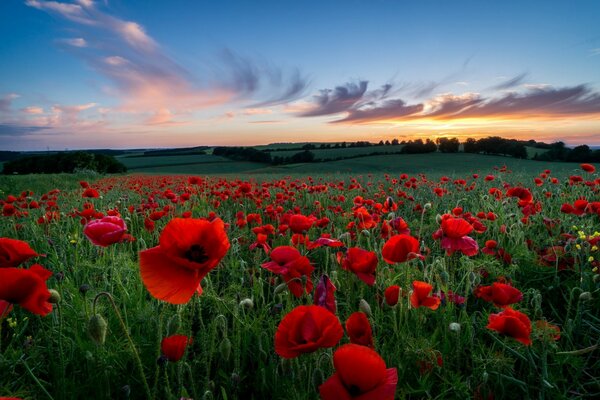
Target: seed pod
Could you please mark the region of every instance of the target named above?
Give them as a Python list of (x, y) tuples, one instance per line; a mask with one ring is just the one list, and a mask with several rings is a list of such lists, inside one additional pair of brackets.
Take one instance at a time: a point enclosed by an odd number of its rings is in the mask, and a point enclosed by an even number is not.
[(437, 214), (435, 220), (436, 218), (436, 223), (439, 224), (441, 224), (442, 220), (442, 216), (439, 214)]
[(84, 295), (90, 290), (90, 286), (88, 284), (84, 284), (79, 287), (79, 292), (83, 295)]
[(591, 301), (593, 298), (591, 293), (586, 291), (586, 292), (581, 293), (579, 297), (579, 300), (584, 301)]
[(88, 323), (88, 333), (93, 340), (99, 345), (103, 345), (105, 342), (107, 331), (107, 322), (101, 315), (97, 314), (91, 317)]
[(274, 290), (274, 295), (277, 295), (284, 292), (288, 288), (286, 283), (280, 283)]
[(365, 299), (361, 299), (359, 303), (359, 309), (364, 313), (370, 318), (372, 318), (372, 313), (371, 308), (369, 304)]
[(61, 296), (59, 292), (53, 289), (49, 289), (50, 295), (50, 299), (49, 297), (48, 302), (52, 304), (56, 304), (60, 302), (61, 300)]
[(447, 284), (449, 280), (449, 274), (445, 271), (441, 271), (440, 273), (440, 277), (441, 281), (445, 284)]
[(424, 204), (424, 209), (426, 210), (431, 208), (432, 206), (433, 205), (429, 202)]
[(459, 333), (461, 329), (461, 327), (460, 323), (454, 322), (453, 322), (449, 324), (449, 330), (456, 333)]
[(254, 305), (252, 300), (249, 298), (245, 298), (247, 299), (243, 299), (239, 304), (240, 307), (243, 308), (252, 309)]

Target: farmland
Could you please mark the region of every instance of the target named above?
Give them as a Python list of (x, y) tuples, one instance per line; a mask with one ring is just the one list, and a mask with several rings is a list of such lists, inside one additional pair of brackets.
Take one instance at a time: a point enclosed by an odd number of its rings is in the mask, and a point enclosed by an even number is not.
[[(593, 398), (600, 393), (598, 346), (600, 327), (597, 311), (600, 305), (598, 173), (583, 171), (578, 164), (546, 163), (493, 156), (436, 153), (421, 155), (379, 155), (329, 162), (276, 166), (227, 160), (211, 155), (122, 158), (135, 173), (115, 176), (83, 175), (17, 176), (0, 177), (3, 212), (0, 237), (24, 241), (35, 253), (10, 266), (14, 254), (1, 244), (0, 271), (32, 271), (37, 263), (50, 272), (43, 283), (54, 292), (41, 310), (7, 295), (0, 330), (0, 395), (55, 399), (83, 398), (93, 392), (96, 398), (217, 399), (317, 399), (335, 372), (341, 373), (336, 357), (352, 342), (379, 355), (398, 380), (380, 384), (401, 398)], [(168, 241), (162, 232), (175, 232), (178, 226), (188, 226), (172, 240), (213, 240), (184, 254), (193, 263), (216, 262), (199, 276), (200, 295), (195, 278), (178, 279), (177, 258), (162, 264)], [(286, 273), (272, 260), (295, 256)], [(119, 235), (104, 236), (109, 226)], [(102, 222), (102, 230), (100, 235), (92, 227)], [(166, 344), (173, 336), (179, 345)]]

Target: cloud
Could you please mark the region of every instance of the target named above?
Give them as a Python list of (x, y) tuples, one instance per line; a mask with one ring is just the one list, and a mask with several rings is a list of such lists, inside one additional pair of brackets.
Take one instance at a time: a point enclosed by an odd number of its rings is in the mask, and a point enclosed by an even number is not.
[(387, 99), (383, 101), (362, 104), (355, 102), (346, 109), (346, 116), (331, 123), (363, 124), (393, 122), (428, 120), (450, 121), (460, 119), (492, 119), (523, 120), (541, 118), (585, 117), (595, 119), (600, 118), (600, 93), (592, 91), (586, 84), (572, 87), (557, 88), (551, 87), (537, 87), (521, 92), (510, 92), (497, 97), (489, 97), (485, 98), (476, 93), (468, 93), (457, 95), (446, 93), (416, 104), (408, 104), (402, 99)]
[(322, 89), (319, 94), (314, 96), (314, 107), (300, 115), (307, 117), (330, 115), (340, 113), (348, 110), (362, 99), (367, 89), (368, 81), (361, 81), (357, 83), (351, 82), (335, 87), (335, 89)]
[(0, 113), (6, 113), (10, 112), (11, 107), (12, 103), (13, 100), (19, 97), (20, 96), (14, 93), (9, 93), (0, 98)]
[(332, 122), (337, 123), (354, 123), (375, 122), (381, 120), (402, 118), (408, 116), (421, 112), (424, 108), (423, 104), (407, 105), (402, 99), (392, 99), (385, 101), (381, 104), (375, 107), (356, 109), (349, 110), (348, 115), (341, 119)]
[(527, 77), (528, 73), (525, 72), (520, 74), (516, 76), (501, 83), (491, 87), (492, 90), (505, 90), (510, 89), (517, 86), (521, 84), (526, 77)]
[(249, 108), (245, 110), (244, 110), (243, 114), (251, 116), (252, 115), (258, 115), (271, 114), (273, 111), (271, 109), (259, 108)]
[(43, 108), (36, 106), (28, 106), (30, 107), (26, 107), (21, 110), (23, 113), (33, 115), (43, 114), (44, 112)]
[(26, 5), (63, 18), (77, 25), (82, 38), (65, 39), (60, 42), (68, 45), (69, 52), (82, 59), (101, 75), (107, 78), (112, 85), (105, 88), (105, 92), (121, 99), (119, 111), (144, 114), (151, 113), (164, 116), (164, 110), (168, 109), (172, 116), (187, 114), (193, 111), (231, 102), (254, 101), (254, 108), (285, 103), (303, 96), (309, 81), (296, 69), (290, 72), (241, 56), (230, 50), (224, 50), (216, 60), (203, 60), (206, 67), (192, 73), (169, 56), (139, 23), (118, 18), (110, 14), (104, 7), (90, 0), (80, 0), (76, 3), (66, 3), (55, 1), (26, 0)]
[(17, 124), (5, 123), (0, 123), (0, 137), (5, 136), (22, 136), (33, 135), (42, 131), (49, 129), (48, 127), (38, 126), (30, 126)]

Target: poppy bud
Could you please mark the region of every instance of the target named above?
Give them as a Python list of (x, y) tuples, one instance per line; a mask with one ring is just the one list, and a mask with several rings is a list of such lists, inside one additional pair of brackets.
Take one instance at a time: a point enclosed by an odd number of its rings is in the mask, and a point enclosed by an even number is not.
[(437, 214), (436, 217), (436, 222), (437, 224), (441, 224), (442, 220), (442, 216), (439, 214)]
[(433, 205), (429, 202), (427, 203), (425, 203), (424, 206), (424, 210), (430, 209), (432, 206)]
[(79, 287), (79, 292), (83, 295), (84, 295), (90, 290), (90, 286), (88, 284), (84, 284)]
[(453, 322), (449, 324), (449, 330), (456, 333), (459, 333), (461, 329), (461, 325), (460, 324), (456, 322)]
[(281, 283), (276, 287), (274, 291), (274, 295), (277, 295), (284, 292), (288, 287), (286, 283)]
[(247, 299), (243, 299), (239, 304), (240, 307), (245, 308), (252, 309), (254, 305), (252, 300), (249, 298), (245, 298)]
[(214, 397), (211, 391), (210, 390), (206, 390), (202, 397), (202, 400), (212, 400)]
[(600, 274), (596, 274), (593, 278), (594, 283), (596, 283), (600, 282)]
[(93, 340), (99, 345), (103, 345), (105, 342), (107, 331), (107, 322), (101, 315), (97, 314), (90, 318), (88, 325), (88, 333)]
[(487, 201), (489, 198), (489, 196), (487, 195), (483, 195), (482, 198), (482, 200)]
[(440, 277), (441, 281), (445, 284), (447, 284), (449, 279), (449, 274), (445, 271), (441, 271), (440, 273)]
[(366, 236), (370, 236), (370, 231), (367, 230), (367, 229), (363, 229), (361, 233)]
[(570, 243), (567, 243), (564, 247), (565, 252), (570, 252), (572, 249), (572, 247)]
[(223, 359), (227, 361), (229, 359), (231, 352), (232, 344), (231, 346), (231, 342), (226, 336), (221, 343), (220, 346), (220, 352)]
[(121, 388), (121, 392), (122, 392), (125, 398), (129, 398), (131, 393), (131, 389), (129, 385), (126, 385)]
[(579, 297), (579, 300), (584, 301), (591, 301), (593, 298), (591, 293), (586, 291), (586, 292), (581, 293)]
[(50, 295), (50, 299), (49, 297), (48, 302), (52, 304), (56, 304), (60, 302), (61, 300), (61, 296), (59, 292), (53, 289), (49, 289)]
[(371, 308), (369, 304), (365, 299), (361, 299), (359, 303), (359, 309), (364, 313), (370, 318), (372, 318), (372, 313)]
[(485, 370), (482, 375), (482, 379), (483, 383), (486, 383), (489, 377), (489, 375)]

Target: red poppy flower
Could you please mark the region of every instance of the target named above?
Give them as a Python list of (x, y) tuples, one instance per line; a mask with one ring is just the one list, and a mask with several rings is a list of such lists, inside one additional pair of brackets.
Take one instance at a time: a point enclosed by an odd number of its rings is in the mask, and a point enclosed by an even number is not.
[(582, 169), (583, 170), (589, 173), (591, 173), (595, 172), (596, 168), (591, 164), (583, 163), (585, 164), (581, 164), (580, 166)]
[(537, 332), (537, 336), (544, 338), (548, 340), (556, 341), (560, 339), (561, 335), (561, 331), (559, 327), (544, 320), (539, 320), (534, 323)]
[(487, 328), (512, 337), (525, 345), (531, 345), (532, 342), (530, 338), (531, 330), (531, 322), (527, 315), (508, 307), (505, 310), (497, 314), (491, 314), (489, 315)]
[(18, 304), (25, 309), (33, 313), (44, 316), (52, 311), (52, 305), (48, 301), (51, 295), (46, 285), (47, 279), (52, 276), (52, 272), (48, 271), (39, 264), (35, 264), (28, 269), (14, 268), (0, 268), (0, 299), (13, 304)]
[(313, 300), (314, 304), (325, 308), (334, 314), (336, 311), (335, 293), (336, 288), (331, 281), (327, 275), (323, 275), (320, 280), (316, 288)]
[(333, 359), (336, 372), (318, 388), (322, 400), (348, 400), (352, 399), (369, 400), (394, 400), (398, 378), (396, 368), (386, 368), (385, 362), (377, 352), (367, 347), (354, 344), (346, 344), (334, 352)]
[[(270, 253), (271, 262), (262, 263), (261, 267), (266, 269), (274, 273), (282, 276), (292, 294), (297, 297), (301, 297), (304, 292), (310, 293), (314, 287), (311, 278), (314, 267), (310, 264), (310, 260), (299, 252), (296, 248), (289, 246), (279, 246)], [(303, 281), (303, 277), (307, 277), (304, 285)]]
[(515, 197), (519, 198), (518, 206), (523, 207), (533, 202), (533, 196), (531, 192), (527, 189), (522, 187), (513, 187), (508, 189), (505, 196), (511, 197)]
[(393, 235), (384, 245), (382, 251), (382, 256), (385, 262), (389, 264), (400, 263), (419, 257), (419, 241), (415, 238), (407, 234)]
[(83, 193), (82, 196), (82, 197), (87, 198), (98, 198), (99, 196), (99, 194), (97, 190), (92, 188), (86, 188)]
[(293, 233), (301, 234), (307, 232), (312, 226), (315, 220), (316, 219), (299, 214), (295, 214), (290, 217), (289, 223), (289, 227)]
[(161, 342), (161, 352), (164, 357), (169, 361), (174, 362), (179, 361), (183, 356), (188, 345), (192, 344), (192, 338), (184, 335), (173, 335), (168, 337), (163, 338)]
[(93, 220), (86, 224), (83, 230), (83, 232), (88, 239), (95, 245), (99, 246), (106, 247), (115, 243), (120, 242), (127, 229), (127, 226), (122, 218), (115, 216), (107, 216), (97, 220)]
[(378, 260), (375, 252), (370, 251), (355, 247), (353, 247), (348, 249), (342, 261), (342, 269), (355, 273), (359, 279), (360, 279), (368, 285), (371, 286), (375, 283), (375, 276)]
[(457, 251), (459, 251), (468, 256), (472, 256), (477, 254), (479, 248), (477, 243), (472, 237), (466, 236), (474, 230), (473, 226), (467, 221), (462, 218), (457, 218), (446, 215), (442, 219), (441, 229), (434, 233), (434, 238), (441, 238), (441, 247), (446, 250), (448, 255), (450, 255)]
[(439, 306), (441, 301), (439, 297), (429, 296), (433, 288), (430, 284), (420, 281), (413, 281), (413, 292), (410, 298), (411, 303), (414, 308), (422, 307), (427, 307), (435, 311)]
[(346, 322), (345, 327), (351, 343), (352, 343), (369, 347), (374, 347), (373, 344), (372, 329), (370, 324), (365, 313), (359, 311), (352, 313)]
[(230, 246), (223, 221), (217, 218), (212, 223), (202, 219), (173, 218), (164, 228), (159, 239), (159, 246), (140, 252), (140, 258), (141, 276), (144, 284), (153, 297), (174, 304), (180, 304), (187, 303), (195, 292), (202, 293), (200, 282), (211, 270), (215, 268), (227, 252)]
[(278, 327), (275, 336), (275, 350), (282, 358), (293, 358), (298, 356), (303, 353), (308, 353), (313, 352), (320, 348), (326, 348), (333, 347), (338, 344), (343, 335), (343, 329), (337, 317), (332, 313), (323, 307), (312, 305), (308, 306), (299, 306), (295, 308), (283, 318)]
[(392, 285), (385, 289), (384, 295), (386, 302), (389, 306), (395, 306), (398, 302), (399, 297), (401, 290), (401, 288), (397, 285)]
[(0, 268), (15, 267), (28, 260), (33, 257), (40, 256), (25, 242), (20, 240), (8, 238), (0, 238)]
[(498, 307), (502, 307), (503, 308), (511, 304), (517, 303), (522, 300), (523, 296), (522, 292), (510, 285), (502, 283), (495, 282), (490, 286), (480, 286), (475, 289), (475, 295), (480, 298), (484, 299), (485, 301), (492, 302)]

